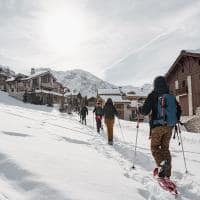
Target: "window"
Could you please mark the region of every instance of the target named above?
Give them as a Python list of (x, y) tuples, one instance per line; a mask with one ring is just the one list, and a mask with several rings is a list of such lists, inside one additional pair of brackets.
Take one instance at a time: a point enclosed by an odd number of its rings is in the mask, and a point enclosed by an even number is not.
[(182, 71), (183, 74), (184, 72), (184, 66), (181, 71)]
[(182, 87), (184, 88), (186, 85), (186, 81), (184, 79), (182, 82)]
[(119, 104), (115, 104), (115, 107), (118, 109), (123, 109), (123, 105)]
[(42, 83), (49, 83), (50, 81), (50, 76), (46, 75), (47, 76), (43, 76), (42, 79)]
[(32, 84), (33, 88), (37, 88), (39, 86), (39, 82), (38, 79), (33, 79), (33, 86)]

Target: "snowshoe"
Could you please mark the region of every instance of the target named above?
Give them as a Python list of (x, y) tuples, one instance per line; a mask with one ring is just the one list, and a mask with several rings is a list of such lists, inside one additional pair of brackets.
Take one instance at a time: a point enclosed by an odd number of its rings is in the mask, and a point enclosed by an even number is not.
[[(159, 172), (159, 168), (155, 168), (153, 172), (153, 175), (154, 177), (157, 181), (160, 187), (165, 190), (169, 192), (173, 195), (175, 195), (176, 198), (178, 194), (178, 193), (175, 183), (172, 181), (167, 177), (166, 176), (162, 177), (159, 176)], [(160, 170), (162, 173), (163, 171)], [(165, 173), (160, 174), (162, 175)]]

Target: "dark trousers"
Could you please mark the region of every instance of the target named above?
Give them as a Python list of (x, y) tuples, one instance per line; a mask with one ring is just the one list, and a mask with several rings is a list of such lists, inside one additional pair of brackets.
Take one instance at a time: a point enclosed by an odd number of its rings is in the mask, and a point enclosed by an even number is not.
[(101, 124), (101, 119), (96, 119), (97, 127), (97, 132), (100, 132)]
[(85, 126), (87, 124), (86, 121), (86, 115), (82, 115), (81, 118), (81, 123), (83, 124), (84, 122)]

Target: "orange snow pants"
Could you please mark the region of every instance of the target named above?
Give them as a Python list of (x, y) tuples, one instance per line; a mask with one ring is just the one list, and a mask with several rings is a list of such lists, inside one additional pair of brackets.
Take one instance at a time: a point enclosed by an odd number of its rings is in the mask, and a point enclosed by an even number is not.
[(105, 118), (105, 123), (107, 128), (108, 140), (109, 141), (113, 141), (113, 133), (114, 119), (109, 119)]

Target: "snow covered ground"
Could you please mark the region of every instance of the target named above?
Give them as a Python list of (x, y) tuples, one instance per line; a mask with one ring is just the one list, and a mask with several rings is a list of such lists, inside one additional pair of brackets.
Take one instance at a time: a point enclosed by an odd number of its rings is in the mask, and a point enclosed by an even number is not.
[[(0, 92), (0, 200), (134, 200), (146, 199), (151, 200), (167, 200), (174, 199), (174, 197), (161, 189), (152, 178), (152, 171), (155, 166), (150, 152), (148, 135), (149, 133), (148, 124), (140, 124), (138, 141), (137, 158), (134, 162), (136, 169), (132, 171), (133, 160), (134, 156), (133, 152), (136, 133), (136, 126), (135, 122), (120, 121), (123, 134), (121, 133), (118, 120), (116, 120), (115, 127), (115, 142), (113, 147), (107, 144), (106, 136), (104, 130), (99, 136), (93, 127), (92, 111), (88, 118), (88, 125), (85, 126), (79, 123), (79, 119), (76, 114), (70, 115), (59, 113), (56, 109), (48, 107), (25, 104), (10, 97), (8, 97), (6, 93)], [(189, 173), (185, 175), (185, 171), (181, 148), (178, 144), (178, 140), (172, 140), (171, 145), (173, 160), (173, 174), (172, 178), (177, 185), (180, 194), (179, 199), (188, 200), (200, 200), (200, 134), (182, 132), (186, 158)]]

